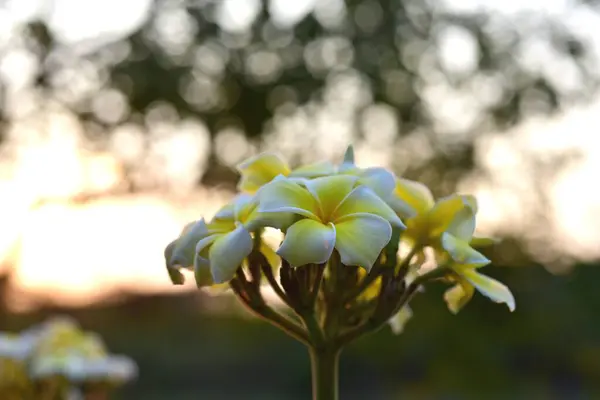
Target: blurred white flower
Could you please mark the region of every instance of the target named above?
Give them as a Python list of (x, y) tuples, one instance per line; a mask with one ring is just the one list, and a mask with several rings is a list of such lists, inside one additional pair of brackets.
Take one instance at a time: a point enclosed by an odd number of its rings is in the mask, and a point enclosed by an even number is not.
[(35, 347), (37, 341), (35, 335), (23, 335), (4, 333), (0, 333), (0, 358), (22, 361), (29, 357)]

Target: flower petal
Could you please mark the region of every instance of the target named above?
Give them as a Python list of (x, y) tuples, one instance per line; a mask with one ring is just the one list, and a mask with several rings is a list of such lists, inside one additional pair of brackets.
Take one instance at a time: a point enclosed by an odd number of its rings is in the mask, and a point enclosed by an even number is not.
[(207, 226), (208, 232), (211, 234), (221, 233), (225, 233), (235, 229), (235, 223), (236, 217), (235, 207), (236, 196), (233, 201), (223, 206), (217, 211), (212, 219)]
[(256, 210), (249, 216), (244, 225), (248, 231), (253, 232), (260, 228), (270, 227), (284, 231), (293, 223), (296, 217), (293, 213), (287, 213), (271, 212), (261, 213)]
[(287, 178), (292, 182), (296, 183), (302, 187), (306, 188), (306, 182), (308, 182), (312, 179), (303, 177), (297, 177), (291, 176)]
[(323, 222), (330, 222), (330, 218), (334, 211), (343, 200), (352, 190), (354, 185), (359, 178), (347, 175), (335, 175), (313, 179), (305, 183), (307, 189), (318, 202), (320, 209), (320, 215)]
[[(413, 282), (417, 278), (421, 275), (420, 270), (427, 260), (427, 256), (424, 249), (420, 249), (422, 250), (417, 251), (412, 262), (410, 264), (406, 273), (405, 280), (407, 285)], [(422, 285), (421, 288), (425, 288)]]
[(319, 209), (318, 202), (307, 189), (285, 177), (280, 176), (261, 188), (257, 194), (259, 203), (257, 211), (261, 213), (271, 213), (273, 212), (298, 214), (313, 219), (318, 219)]
[(466, 268), (460, 272), (456, 271), (458, 273), (481, 293), (493, 301), (499, 303), (505, 303), (511, 312), (515, 310), (515, 300), (513, 295), (507, 286), (496, 280), (480, 273), (473, 269), (468, 269)]
[(393, 173), (384, 168), (380, 167), (359, 168), (353, 163), (345, 162), (338, 166), (338, 173), (341, 175), (346, 175), (357, 176), (359, 184), (367, 186), (379, 196), (386, 199), (391, 196), (396, 185), (396, 179)]
[[(271, 226), (280, 228), (287, 224), (291, 223), (293, 215), (288, 213), (268, 213), (264, 214), (258, 212), (258, 197), (246, 194), (239, 194), (233, 202), (234, 208), (235, 221), (242, 224), (250, 231), (254, 231), (265, 226)], [(235, 225), (234, 225), (229, 231), (235, 230)]]
[(223, 234), (214, 234), (203, 239), (198, 242), (195, 247), (194, 270), (195, 278), (197, 287), (212, 286), (214, 283), (210, 268), (209, 252), (210, 246)]
[(265, 257), (273, 270), (277, 269), (280, 265), (281, 261), (275, 250), (272, 249), (268, 244), (263, 241), (261, 241), (259, 249), (260, 249), (260, 251)]
[(447, 290), (444, 294), (444, 299), (451, 313), (456, 314), (470, 301), (474, 293), (474, 286), (467, 282), (461, 277), (458, 284)]
[(234, 213), (234, 217), (235, 221), (244, 222), (252, 212), (257, 206), (257, 200), (255, 196), (244, 193), (241, 193), (236, 196), (232, 202)]
[(401, 308), (399, 312), (394, 315), (388, 322), (393, 333), (397, 335), (402, 333), (406, 324), (413, 316), (413, 312), (410, 306), (406, 305)]
[(165, 248), (164, 253), (167, 271), (170, 279), (173, 285), (181, 285), (185, 283), (185, 278), (181, 272), (180, 273), (179, 267), (174, 267), (170, 266), (170, 260), (172, 256), (173, 250), (176, 244), (176, 240), (172, 242)]
[(397, 198), (399, 210), (394, 209), (400, 213), (413, 211), (420, 214), (424, 213), (431, 209), (434, 205), (435, 201), (431, 192), (424, 184), (414, 181), (402, 178), (396, 179), (396, 184), (394, 192), (394, 197)]
[(221, 219), (215, 218), (209, 222), (207, 226), (209, 234), (223, 234), (232, 231), (235, 227), (235, 219)]
[(235, 218), (235, 210), (234, 203), (233, 201), (221, 207), (215, 214), (213, 218), (213, 220), (221, 219), (234, 220)]
[(238, 185), (239, 189), (244, 192), (253, 193), (280, 174), (287, 176), (290, 172), (289, 166), (275, 153), (261, 153), (237, 165), (237, 169), (241, 175), (241, 179)]
[(233, 278), (238, 268), (249, 254), (252, 250), (253, 244), (251, 235), (244, 226), (240, 225), (233, 231), (217, 238), (212, 245), (209, 251), (210, 268), (214, 283), (218, 284), (227, 282)]
[(473, 196), (453, 195), (438, 201), (430, 211), (428, 217), (432, 236), (437, 236), (447, 231), (451, 231), (454, 235), (464, 240), (469, 241), (472, 236), (475, 226), (475, 216), (477, 209), (475, 198)]
[(394, 191), (396, 184), (396, 178), (391, 172), (384, 168), (376, 167), (368, 168), (362, 170), (359, 175), (359, 183), (368, 187), (374, 191), (379, 196), (383, 199), (386, 199), (390, 197)]
[(210, 269), (210, 264), (202, 262), (199, 262), (194, 265), (194, 275), (197, 288), (209, 287), (213, 287), (214, 283)]
[(415, 217), (418, 213), (409, 204), (402, 199), (397, 196), (393, 193), (386, 199), (385, 199), (387, 204), (396, 212), (399, 217), (406, 219)]
[(194, 256), (196, 244), (205, 237), (209, 235), (209, 230), (203, 218), (197, 221), (189, 224), (183, 229), (181, 236), (177, 240), (171, 251), (171, 255), (168, 261), (168, 266), (171, 267), (191, 268), (194, 263)]
[(336, 233), (336, 242), (335, 247), (338, 251), (340, 255), (342, 263), (346, 265), (359, 266), (369, 270), (376, 261), (382, 250), (388, 243), (392, 235), (392, 229), (390, 223), (383, 218), (377, 215), (365, 213), (358, 213), (349, 215), (335, 223)]
[(392, 209), (378, 196), (370, 189), (365, 186), (359, 186), (354, 189), (339, 205), (332, 216), (334, 223), (339, 219), (352, 214), (361, 213), (368, 213), (380, 216), (388, 221), (394, 226), (402, 229), (406, 228), (404, 224)]
[(325, 225), (317, 221), (308, 219), (304, 219), (295, 223), (287, 230), (285, 238), (277, 253), (294, 267), (300, 266), (313, 263), (319, 264), (324, 263), (329, 259), (333, 251), (336, 240), (336, 231), (333, 224)]
[(475, 248), (488, 247), (496, 244), (499, 243), (499, 239), (490, 237), (478, 237), (474, 236), (476, 237), (472, 237), (469, 243), (470, 245), (471, 246)]
[(226, 215), (225, 213), (217, 214), (214, 219), (209, 225), (209, 229), (211, 233), (226, 233), (230, 232), (236, 228), (236, 222), (242, 223), (248, 231), (254, 231), (260, 228), (268, 226), (280, 229), (286, 229), (293, 221), (294, 215), (290, 213), (262, 213), (258, 212), (258, 198), (256, 196), (243, 193), (236, 196), (229, 206), (231, 210), (227, 215), (228, 219), (218, 219), (218, 216)]
[(177, 242), (177, 239), (168, 244), (165, 248), (164, 251), (164, 256), (166, 265), (169, 266), (173, 251)]
[(461, 196), (466, 206), (456, 214), (453, 221), (451, 222), (446, 231), (461, 239), (468, 241), (472, 239), (475, 228), (475, 218), (477, 210), (477, 204), (475, 198), (472, 196)]
[(256, 211), (258, 204), (258, 202), (255, 196), (245, 193), (241, 193), (234, 197), (234, 199), (228, 204), (224, 206), (216, 213), (214, 217), (208, 225), (208, 229), (211, 234), (216, 233), (227, 233), (235, 229), (235, 222), (240, 222), (246, 224), (256, 217)]
[(478, 203), (476, 197), (471, 195), (461, 195), (462, 198), (466, 205), (470, 208), (471, 208), (474, 214), (477, 214), (478, 210)]
[(441, 243), (442, 247), (450, 256), (455, 263), (462, 264), (467, 264), (474, 268), (481, 267), (490, 263), (490, 260), (482, 254), (474, 249), (466, 242), (448, 233), (443, 233), (441, 239)]
[(322, 162), (310, 164), (296, 168), (288, 175), (291, 178), (315, 178), (324, 176), (329, 175), (335, 173), (335, 166), (331, 162)]

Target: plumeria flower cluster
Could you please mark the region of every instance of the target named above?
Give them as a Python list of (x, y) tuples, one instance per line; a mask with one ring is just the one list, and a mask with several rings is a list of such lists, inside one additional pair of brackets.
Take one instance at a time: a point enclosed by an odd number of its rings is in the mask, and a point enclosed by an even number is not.
[[(396, 176), (385, 168), (361, 168), (355, 165), (352, 147), (348, 147), (341, 164), (325, 162), (292, 168), (277, 154), (267, 153), (252, 157), (238, 166), (241, 177), (238, 187), (240, 193), (209, 221), (200, 219), (187, 225), (178, 237), (165, 249), (166, 267), (174, 284), (184, 283), (183, 270), (193, 271), (198, 287), (229, 288), (250, 310), (284, 330), (313, 349), (338, 349), (356, 338), (380, 328), (389, 322), (394, 332), (401, 332), (405, 321), (413, 314), (407, 304), (429, 282), (440, 281), (452, 284), (444, 297), (451, 312), (457, 313), (477, 291), (493, 301), (506, 304), (511, 311), (516, 307), (513, 295), (505, 285), (478, 271), (491, 262), (476, 248), (494, 243), (491, 239), (474, 237), (477, 202), (473, 196), (456, 194), (436, 200), (426, 185)], [(288, 314), (278, 312), (268, 305), (262, 294), (263, 283), (267, 283), (291, 310)], [(278, 229), (284, 238), (276, 248), (270, 247), (264, 237), (265, 229)]]
[(95, 398), (106, 398), (113, 390), (136, 377), (138, 366), (128, 357), (109, 354), (101, 338), (94, 333), (82, 331), (73, 320), (63, 317), (55, 317), (40, 325), (29, 329), (19, 334), (0, 333), (0, 392), (4, 398), (27, 399), (49, 398), (56, 399), (84, 399), (94, 394)]

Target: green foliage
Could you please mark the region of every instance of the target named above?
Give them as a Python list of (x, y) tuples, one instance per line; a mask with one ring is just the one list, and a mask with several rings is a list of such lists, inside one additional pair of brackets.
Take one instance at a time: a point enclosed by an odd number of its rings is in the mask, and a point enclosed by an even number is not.
[[(477, 399), (492, 392), (496, 398), (595, 398), (600, 396), (600, 342), (600, 323), (596, 316), (600, 301), (590, 286), (600, 279), (600, 269), (582, 266), (570, 279), (552, 276), (539, 267), (525, 269), (495, 268), (489, 272), (511, 286), (520, 305), (514, 314), (478, 296), (457, 316), (450, 314), (440, 299), (444, 287), (434, 288), (440, 293), (416, 298), (414, 302), (415, 316), (400, 337), (384, 330), (357, 342), (345, 351), (341, 367), (341, 398), (349, 400), (367, 398), (382, 400), (401, 398), (440, 398)], [(140, 380), (122, 389), (121, 398), (130, 400), (175, 398), (179, 399), (206, 398), (221, 400), (241, 397), (252, 399), (304, 399), (310, 397), (308, 359), (304, 347), (262, 321), (212, 315), (198, 311), (198, 299), (168, 296), (162, 298), (138, 298), (116, 305), (80, 310), (51, 310), (29, 315), (2, 314), (0, 329), (18, 330), (44, 319), (46, 314), (67, 311), (79, 320), (85, 328), (99, 332), (113, 351), (130, 355), (140, 366)], [(210, 301), (229, 302), (227, 298), (203, 298), (200, 304)], [(256, 374), (270, 377), (257, 379)]]

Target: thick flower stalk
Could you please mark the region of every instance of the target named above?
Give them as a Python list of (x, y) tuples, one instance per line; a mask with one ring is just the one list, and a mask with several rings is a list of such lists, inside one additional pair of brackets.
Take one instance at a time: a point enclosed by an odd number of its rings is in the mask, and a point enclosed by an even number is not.
[[(342, 163), (335, 165), (327, 162), (292, 168), (275, 154), (267, 153), (253, 157), (239, 166), (241, 193), (225, 206), (208, 222), (202, 219), (187, 225), (179, 236), (165, 248), (166, 266), (173, 283), (184, 283), (182, 270), (193, 271), (199, 288), (229, 288), (251, 312), (276, 326), (307, 346), (311, 357), (314, 400), (334, 400), (338, 398), (338, 358), (343, 347), (360, 337), (388, 325), (399, 334), (412, 314), (409, 303), (424, 286), (436, 281), (455, 284), (444, 295), (450, 311), (457, 313), (477, 291), (496, 302), (506, 303), (511, 311), (516, 304), (510, 290), (498, 281), (479, 273), (479, 269), (491, 262), (476, 247), (494, 242), (488, 239), (474, 237), (477, 204), (473, 196), (453, 195), (436, 201), (424, 185), (401, 178), (382, 168), (360, 168), (354, 164), (352, 148), (348, 148)], [(281, 230), (283, 239), (275, 250), (266, 244), (262, 234), (267, 227)], [(268, 304), (263, 295), (263, 286), (270, 286), (279, 297), (284, 308)], [(434, 254), (430, 262), (425, 264), (427, 253)], [(426, 264), (435, 266), (425, 269)]]

